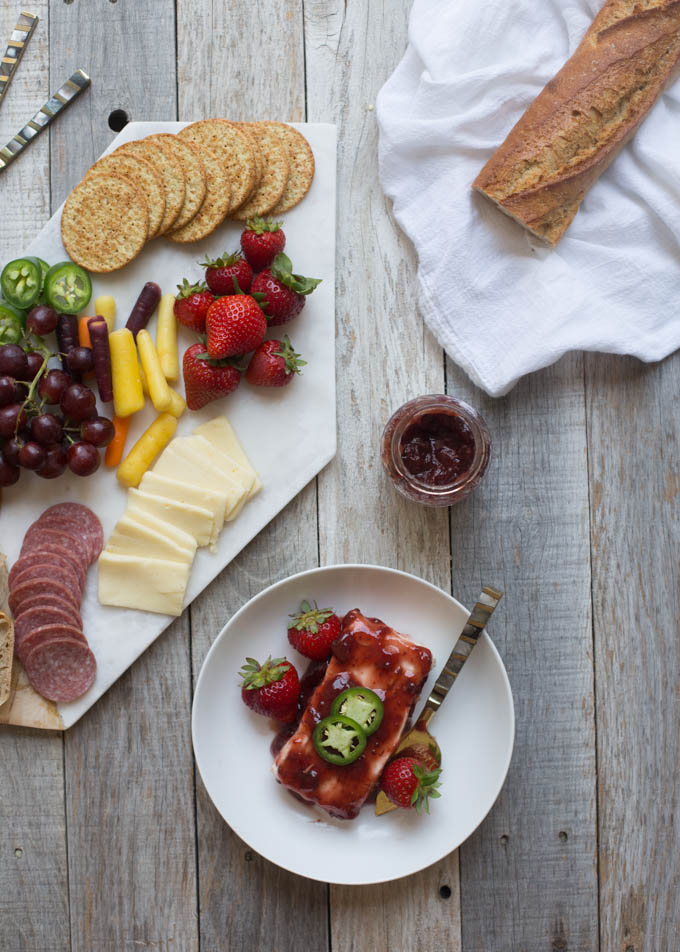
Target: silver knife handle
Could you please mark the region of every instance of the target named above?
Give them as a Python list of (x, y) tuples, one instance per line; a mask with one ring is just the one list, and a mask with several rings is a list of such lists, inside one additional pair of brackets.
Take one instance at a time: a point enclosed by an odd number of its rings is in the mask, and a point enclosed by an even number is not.
[(502, 593), (485, 585), (469, 617), (467, 622), (447, 661), (439, 675), (430, 695), (425, 704), (421, 718), (428, 722), (441, 705), (475, 646), (489, 619), (502, 597)]
[(22, 11), (10, 38), (8, 45), (0, 63), (0, 104), (1, 104), (15, 74), (27, 45), (38, 23), (39, 18), (33, 14)]
[(85, 89), (90, 85), (90, 77), (82, 70), (77, 70), (41, 108), (35, 115), (0, 151), (0, 172), (10, 164), (26, 147), (37, 136)]

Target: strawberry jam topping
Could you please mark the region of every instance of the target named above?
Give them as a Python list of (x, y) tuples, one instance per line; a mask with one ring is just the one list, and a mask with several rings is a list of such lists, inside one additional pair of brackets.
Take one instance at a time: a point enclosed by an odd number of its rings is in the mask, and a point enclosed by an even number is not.
[[(333, 655), (323, 678), (313, 692), (293, 736), (285, 740), (276, 760), (277, 779), (292, 791), (319, 805), (333, 815), (343, 818), (354, 818), (378, 781), (384, 765), (395, 749), (432, 664), (432, 656), (428, 649), (414, 643), (377, 619), (365, 618), (357, 608), (343, 618), (341, 633), (333, 645)], [(339, 694), (353, 686), (366, 687), (375, 692), (384, 703), (384, 715), (378, 729), (368, 737), (364, 753), (353, 763), (340, 766), (329, 763), (320, 757), (313, 745), (312, 734), (317, 723), (330, 715), (332, 703)]]
[(413, 420), (402, 435), (399, 450), (405, 468), (414, 477), (427, 485), (438, 486), (449, 485), (470, 469), (475, 455), (475, 442), (471, 429), (461, 417), (451, 412), (439, 411), (422, 413)]

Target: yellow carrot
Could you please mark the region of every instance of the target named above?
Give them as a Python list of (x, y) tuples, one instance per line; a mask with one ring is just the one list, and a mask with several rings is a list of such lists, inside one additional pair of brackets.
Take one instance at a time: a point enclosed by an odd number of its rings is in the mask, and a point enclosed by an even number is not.
[(114, 297), (108, 295), (97, 297), (94, 303), (95, 314), (104, 318), (108, 327), (109, 333), (113, 332), (115, 325), (115, 319), (116, 309)]
[(114, 411), (117, 417), (127, 417), (141, 409), (144, 405), (144, 399), (134, 338), (131, 332), (126, 327), (109, 334), (109, 343), (111, 359), (113, 389), (114, 395)]
[(114, 427), (114, 437), (107, 447), (105, 454), (105, 465), (109, 468), (116, 468), (121, 461), (130, 423), (130, 417), (120, 418), (114, 415), (112, 422)]
[(121, 464), (116, 474), (119, 481), (128, 488), (137, 487), (144, 474), (172, 438), (177, 428), (177, 419), (169, 413), (165, 412), (160, 414), (140, 437)]
[(169, 388), (172, 401), (168, 409), (169, 414), (170, 413), (178, 419), (183, 414), (186, 409), (186, 402), (182, 396), (173, 389)]
[(167, 381), (176, 382), (179, 378), (179, 365), (177, 327), (177, 322), (174, 312), (175, 295), (168, 293), (162, 296), (159, 304), (156, 337), (156, 348), (163, 373)]
[(142, 368), (151, 400), (155, 409), (159, 412), (168, 410), (172, 402), (170, 390), (162, 369), (159, 359), (150, 334), (146, 329), (141, 329), (137, 335), (137, 344)]

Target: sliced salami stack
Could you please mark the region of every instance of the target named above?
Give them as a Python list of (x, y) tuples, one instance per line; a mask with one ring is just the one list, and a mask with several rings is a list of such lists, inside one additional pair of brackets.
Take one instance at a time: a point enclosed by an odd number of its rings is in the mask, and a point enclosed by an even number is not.
[(31, 684), (41, 695), (53, 701), (64, 702), (75, 700), (90, 688), (95, 678), (96, 662), (83, 632), (80, 608), (88, 567), (98, 558), (103, 546), (103, 531), (98, 517), (87, 507), (77, 503), (62, 503), (50, 507), (27, 531), (19, 558), (9, 573), (9, 604), (15, 623), (15, 653), (22, 663)]

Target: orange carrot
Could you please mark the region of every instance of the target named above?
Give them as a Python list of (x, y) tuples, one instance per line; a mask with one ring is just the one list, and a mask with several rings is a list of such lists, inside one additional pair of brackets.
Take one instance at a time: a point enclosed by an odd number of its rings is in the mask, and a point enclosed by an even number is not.
[(89, 328), (87, 323), (92, 317), (80, 317), (78, 323), (79, 345), (91, 348), (91, 340)]
[(131, 417), (120, 418), (114, 415), (113, 422), (115, 432), (112, 440), (106, 448), (105, 457), (105, 463), (107, 467), (112, 468), (117, 467), (122, 458), (130, 422)]

